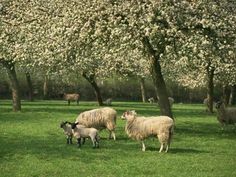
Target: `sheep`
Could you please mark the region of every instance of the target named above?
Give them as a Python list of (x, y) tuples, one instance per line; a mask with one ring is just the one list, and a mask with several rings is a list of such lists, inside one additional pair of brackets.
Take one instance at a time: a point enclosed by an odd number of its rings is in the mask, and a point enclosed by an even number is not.
[(73, 135), (72, 131), (71, 126), (68, 126), (67, 123), (69, 122), (65, 121), (67, 122), (61, 122), (60, 127), (61, 128), (64, 130), (64, 133), (67, 137), (67, 144), (72, 144), (72, 139)]
[[(72, 141), (73, 133), (72, 129), (70, 125), (68, 126), (67, 124), (70, 122), (66, 121), (64, 122), (63, 120), (60, 125), (60, 129), (61, 127), (64, 131), (64, 133), (67, 137), (67, 144), (73, 144)], [(83, 145), (85, 142), (85, 138), (83, 138), (83, 143), (82, 141)], [(83, 127), (86, 127), (84, 126), (80, 125)]]
[(236, 108), (226, 108), (224, 103), (221, 101), (220, 101), (215, 104), (215, 107), (217, 111), (217, 118), (219, 122), (222, 126), (224, 125), (231, 124), (235, 124), (236, 122)]
[(98, 134), (98, 130), (94, 128), (87, 128), (82, 125), (79, 125), (78, 121), (77, 123), (70, 123), (70, 122), (68, 123), (72, 126), (71, 127), (73, 134), (73, 136), (77, 139), (78, 143), (78, 147), (81, 147), (81, 138), (89, 138), (89, 136), (93, 144), (93, 148), (99, 148), (99, 139), (100, 139)]
[(108, 129), (109, 133), (109, 138), (110, 140), (112, 134), (114, 140), (116, 140), (115, 131), (116, 122), (117, 112), (113, 109), (108, 107), (104, 107), (104, 108), (95, 109), (87, 111), (80, 113), (75, 122), (84, 125), (84, 126), (89, 128), (91, 127), (95, 128), (99, 130), (106, 129)]
[(142, 145), (142, 151), (145, 151), (146, 149), (144, 142), (145, 139), (151, 136), (157, 136), (161, 145), (159, 152), (162, 152), (164, 147), (165, 148), (165, 152), (167, 152), (169, 148), (171, 140), (173, 136), (174, 126), (174, 122), (171, 118), (167, 116), (147, 117), (137, 117), (137, 115), (135, 111), (127, 111), (125, 112), (124, 112), (121, 118), (122, 119), (127, 121), (126, 123), (125, 130), (128, 136), (134, 139), (139, 140), (141, 141)]
[(148, 102), (152, 104), (154, 103), (154, 98), (152, 97), (148, 99)]
[(112, 100), (112, 98), (107, 98), (109, 99), (106, 99), (105, 103), (107, 106), (111, 106)]
[(78, 106), (79, 102), (80, 95), (76, 93), (72, 94), (70, 94), (64, 93), (64, 99), (69, 102), (68, 103), (69, 106), (71, 101), (76, 101)]

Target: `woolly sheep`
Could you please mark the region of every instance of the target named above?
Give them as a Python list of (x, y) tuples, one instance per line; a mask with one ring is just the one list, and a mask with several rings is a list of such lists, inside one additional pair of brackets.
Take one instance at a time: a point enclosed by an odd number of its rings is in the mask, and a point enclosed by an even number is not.
[(165, 148), (165, 152), (167, 152), (169, 148), (171, 140), (173, 135), (174, 127), (174, 122), (171, 118), (166, 116), (148, 117), (139, 117), (135, 116), (137, 115), (135, 111), (127, 111), (125, 112), (124, 112), (121, 118), (126, 120), (127, 122), (126, 123), (125, 130), (128, 136), (134, 139), (141, 141), (142, 145), (142, 151), (145, 151), (146, 149), (144, 142), (145, 139), (151, 136), (157, 136), (161, 145), (159, 152), (162, 152), (164, 147)]
[(226, 108), (223, 102), (220, 101), (216, 103), (215, 107), (217, 111), (217, 118), (221, 125), (234, 124), (236, 123), (236, 108)]
[(104, 107), (104, 108), (95, 109), (83, 112), (77, 117), (75, 122), (84, 125), (84, 126), (89, 128), (91, 127), (95, 128), (99, 130), (106, 129), (108, 129), (109, 133), (109, 137), (110, 139), (112, 134), (114, 140), (116, 140), (115, 132), (116, 120), (117, 112), (113, 109), (108, 107)]
[(82, 125), (79, 125), (78, 121), (77, 123), (68, 123), (71, 124), (72, 132), (73, 132), (73, 136), (77, 139), (78, 143), (78, 147), (81, 147), (81, 138), (90, 138), (93, 144), (93, 148), (99, 148), (99, 139), (100, 139), (98, 134), (98, 130), (94, 128), (87, 128)]
[(78, 105), (79, 103), (79, 101), (80, 95), (75, 93), (73, 94), (68, 94), (64, 93), (64, 99), (69, 102), (68, 103), (69, 106), (71, 101), (76, 101)]
[[(72, 144), (72, 140), (73, 134), (72, 129), (70, 125), (66, 125), (70, 122), (67, 121), (63, 122), (65, 121), (61, 122), (60, 127), (61, 128), (63, 129), (64, 133), (65, 134), (67, 138), (66, 137), (67, 141), (67, 144)], [(83, 145), (85, 142), (85, 138), (83, 138)], [(84, 125), (83, 127), (85, 127)]]
[(111, 106), (112, 102), (112, 98), (107, 98), (109, 99), (106, 99), (105, 103), (107, 106)]

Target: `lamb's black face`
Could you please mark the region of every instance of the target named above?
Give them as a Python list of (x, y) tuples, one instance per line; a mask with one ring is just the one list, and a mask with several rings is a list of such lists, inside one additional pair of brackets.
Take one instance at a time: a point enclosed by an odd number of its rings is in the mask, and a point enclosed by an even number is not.
[(60, 127), (61, 129), (66, 123), (65, 122), (61, 122)]

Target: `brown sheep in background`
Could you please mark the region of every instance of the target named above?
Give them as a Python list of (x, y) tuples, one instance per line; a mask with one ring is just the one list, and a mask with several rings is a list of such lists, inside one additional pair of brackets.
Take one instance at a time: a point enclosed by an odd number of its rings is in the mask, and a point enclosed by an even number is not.
[(64, 100), (68, 101), (68, 104), (69, 106), (71, 101), (76, 101), (78, 106), (79, 102), (80, 95), (75, 93), (74, 94), (70, 94), (64, 93)]

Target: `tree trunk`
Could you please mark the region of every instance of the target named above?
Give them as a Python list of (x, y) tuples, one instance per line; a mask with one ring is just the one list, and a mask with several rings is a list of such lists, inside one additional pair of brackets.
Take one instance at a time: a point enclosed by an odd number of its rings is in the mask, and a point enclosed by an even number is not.
[(236, 85), (232, 85), (234, 86), (231, 86), (231, 89), (229, 101), (229, 105), (233, 105), (235, 100), (235, 99)]
[(9, 76), (10, 84), (12, 92), (13, 109), (14, 112), (21, 111), (21, 102), (20, 93), (20, 89), (16, 73), (14, 64), (11, 62), (2, 62), (4, 67), (6, 68), (8, 76)]
[(48, 99), (48, 79), (49, 81), (48, 75), (45, 75), (44, 79), (43, 88), (43, 98), (44, 100)]
[(103, 100), (101, 94), (100, 89), (97, 84), (95, 80), (93, 75), (89, 75), (89, 76), (84, 73), (82, 74), (85, 79), (90, 83), (93, 88), (98, 102), (99, 106), (103, 106), (104, 104), (103, 105)]
[(159, 103), (161, 115), (165, 115), (170, 117), (173, 118), (172, 112), (170, 106), (165, 82), (162, 74), (160, 62), (160, 54), (164, 53), (165, 49), (165, 46), (159, 46), (158, 51), (154, 50), (148, 38), (146, 37), (144, 37), (143, 41), (142, 41), (147, 50), (149, 57), (149, 58), (151, 65), (151, 72), (153, 81), (157, 90), (157, 92), (159, 99)]
[(29, 88), (28, 93), (28, 97), (29, 101), (33, 101), (33, 87), (31, 77), (29, 72), (27, 72), (25, 73), (26, 77), (26, 79), (28, 86), (28, 90)]
[(207, 67), (207, 75), (208, 79), (207, 84), (207, 91), (208, 105), (208, 109), (210, 113), (213, 113), (213, 103), (214, 87), (214, 74), (215, 68), (214, 68), (210, 66), (211, 64), (210, 62)]
[(228, 105), (230, 98), (231, 93), (231, 89), (228, 85), (224, 85), (226, 86), (223, 86), (223, 91), (222, 89), (223, 97), (223, 101), (226, 106)]
[(146, 95), (145, 82), (144, 78), (140, 78), (140, 84), (141, 92), (142, 100), (145, 104), (146, 100)]

